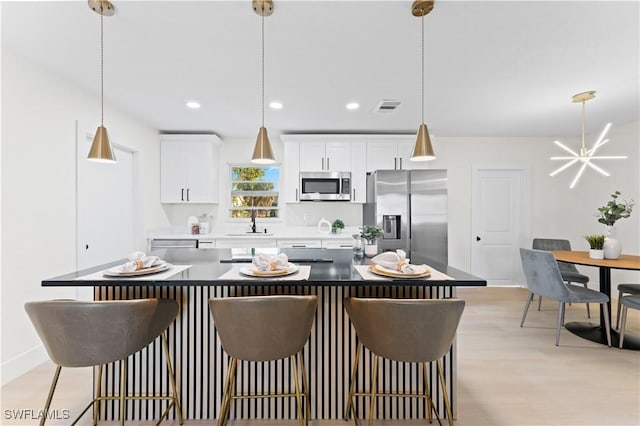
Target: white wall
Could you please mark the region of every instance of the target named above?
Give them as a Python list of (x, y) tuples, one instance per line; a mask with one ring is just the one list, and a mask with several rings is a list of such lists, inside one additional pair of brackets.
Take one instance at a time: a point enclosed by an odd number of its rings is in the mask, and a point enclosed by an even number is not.
[[(36, 65), (3, 48), (2, 53), (2, 240), (1, 299), (2, 317), (1, 380), (3, 384), (45, 359), (46, 355), (23, 307), (26, 301), (56, 298), (75, 297), (75, 290), (67, 288), (42, 288), (40, 280), (76, 270), (75, 153), (75, 122), (99, 124), (99, 98), (52, 74), (43, 71)], [(137, 121), (110, 107), (107, 102), (105, 106), (105, 124), (112, 138), (138, 152), (139, 176), (142, 213), (141, 222), (150, 227), (168, 226), (168, 221), (159, 204), (159, 155), (157, 130)], [(144, 249), (143, 232), (138, 244)], [(115, 214), (118, 206), (113, 206)]]

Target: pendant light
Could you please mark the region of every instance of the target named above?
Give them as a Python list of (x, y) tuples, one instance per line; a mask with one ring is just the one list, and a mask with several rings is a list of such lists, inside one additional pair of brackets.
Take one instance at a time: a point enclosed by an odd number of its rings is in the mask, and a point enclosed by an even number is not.
[(430, 161), (436, 158), (433, 150), (427, 126), (424, 122), (424, 35), (424, 16), (431, 12), (434, 6), (434, 0), (415, 0), (412, 6), (412, 14), (417, 17), (421, 17), (421, 90), (422, 110), (421, 123), (417, 132), (416, 140), (412, 154), (410, 158), (411, 161)]
[(585, 102), (594, 98), (596, 91), (587, 91), (575, 95), (571, 98), (573, 103), (582, 103), (582, 135), (581, 146), (579, 154), (559, 141), (553, 142), (572, 156), (557, 156), (551, 157), (551, 160), (567, 160), (569, 161), (551, 173), (550, 176), (554, 176), (568, 168), (574, 164), (581, 163), (581, 165), (569, 188), (574, 188), (587, 166), (588, 166), (604, 176), (611, 176), (608, 172), (592, 163), (594, 159), (602, 160), (623, 159), (629, 158), (626, 156), (598, 156), (594, 155), (598, 148), (609, 142), (609, 139), (605, 138), (611, 126), (611, 122), (607, 124), (592, 148), (587, 150), (585, 144)]
[(103, 43), (103, 20), (104, 16), (111, 16), (115, 13), (115, 8), (108, 0), (89, 0), (88, 4), (91, 9), (100, 15), (100, 73), (101, 81), (101, 120), (96, 132), (93, 142), (88, 155), (88, 159), (93, 161), (100, 162), (112, 163), (116, 162), (116, 158), (109, 141), (107, 130), (104, 126), (104, 66)]
[(271, 164), (276, 162), (268, 136), (267, 130), (264, 125), (264, 20), (265, 16), (270, 16), (273, 12), (273, 0), (253, 0), (252, 5), (255, 13), (261, 16), (261, 104), (261, 124), (254, 149), (251, 162), (261, 164)]

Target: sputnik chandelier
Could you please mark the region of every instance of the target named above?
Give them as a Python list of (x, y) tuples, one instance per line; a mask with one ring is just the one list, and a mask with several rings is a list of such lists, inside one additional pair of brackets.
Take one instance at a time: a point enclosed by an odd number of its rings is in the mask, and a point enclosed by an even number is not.
[(580, 167), (569, 188), (574, 188), (586, 168), (589, 167), (605, 176), (611, 176), (608, 172), (593, 163), (593, 160), (602, 160), (625, 159), (629, 157), (625, 156), (599, 156), (595, 155), (596, 151), (610, 140), (605, 138), (611, 126), (611, 123), (607, 123), (604, 128), (599, 137), (591, 149), (587, 149), (585, 145), (585, 102), (594, 98), (596, 91), (589, 91), (576, 94), (572, 98), (572, 103), (582, 102), (582, 142), (579, 154), (559, 141), (554, 141), (555, 144), (571, 155), (569, 156), (554, 156), (549, 159), (554, 160), (566, 160), (567, 162), (548, 175), (552, 177), (567, 169), (577, 163)]

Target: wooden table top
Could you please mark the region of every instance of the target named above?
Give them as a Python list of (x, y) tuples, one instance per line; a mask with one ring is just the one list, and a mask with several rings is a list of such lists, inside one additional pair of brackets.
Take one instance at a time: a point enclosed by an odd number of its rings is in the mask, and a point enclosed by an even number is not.
[(571, 263), (590, 266), (605, 267), (616, 269), (640, 270), (640, 256), (623, 254), (617, 259), (590, 259), (588, 251), (573, 251), (553, 250), (552, 252), (556, 260)]

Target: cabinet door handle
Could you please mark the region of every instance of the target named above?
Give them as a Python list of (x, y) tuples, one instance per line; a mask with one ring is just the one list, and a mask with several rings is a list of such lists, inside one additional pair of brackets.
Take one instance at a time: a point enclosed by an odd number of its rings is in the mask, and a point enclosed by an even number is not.
[(402, 159), (400, 156), (399, 161), (400, 165), (400, 169), (402, 169), (403, 168), (402, 163)]
[(353, 197), (352, 201), (354, 201), (356, 197), (355, 194), (355, 187), (353, 190)]
[(188, 187), (187, 190), (187, 201), (190, 201), (189, 192), (190, 194), (190, 190)]
[(181, 201), (184, 201), (184, 188), (181, 188)]
[(394, 157), (394, 170), (397, 169), (397, 159), (398, 158)]
[(324, 170), (324, 158), (321, 158), (322, 166), (321, 165), (321, 170), (325, 171)]
[(327, 170), (331, 170), (330, 169), (329, 161), (330, 159), (328, 156), (326, 161), (327, 165)]
[(295, 191), (295, 200), (298, 201), (299, 201), (298, 190), (298, 188), (296, 188)]
[(294, 244), (293, 243), (292, 248), (306, 248), (306, 245), (303, 244), (299, 245)]

